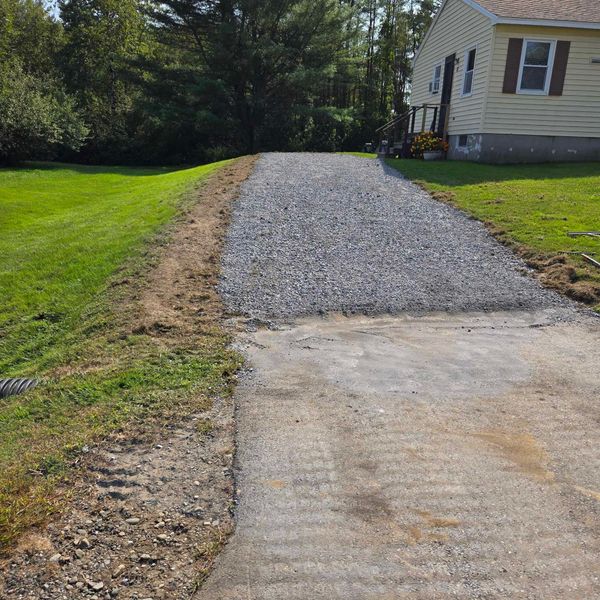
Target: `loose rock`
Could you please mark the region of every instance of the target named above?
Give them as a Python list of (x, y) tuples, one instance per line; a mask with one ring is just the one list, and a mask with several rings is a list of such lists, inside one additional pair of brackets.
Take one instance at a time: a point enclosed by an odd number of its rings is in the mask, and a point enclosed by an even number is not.
[(102, 582), (96, 582), (88, 581), (87, 584), (89, 588), (96, 592), (101, 591), (104, 587), (104, 583)]
[(117, 578), (119, 577), (125, 572), (126, 568), (124, 564), (119, 564), (113, 572), (112, 575), (113, 578)]

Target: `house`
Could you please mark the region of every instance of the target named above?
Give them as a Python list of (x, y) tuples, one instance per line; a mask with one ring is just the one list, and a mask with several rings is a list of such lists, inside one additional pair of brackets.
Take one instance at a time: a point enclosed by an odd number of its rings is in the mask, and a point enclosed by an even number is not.
[(411, 130), (416, 131), (432, 128), (448, 136), (449, 158), (495, 163), (600, 160), (600, 0), (444, 0), (414, 59), (411, 105), (412, 109)]

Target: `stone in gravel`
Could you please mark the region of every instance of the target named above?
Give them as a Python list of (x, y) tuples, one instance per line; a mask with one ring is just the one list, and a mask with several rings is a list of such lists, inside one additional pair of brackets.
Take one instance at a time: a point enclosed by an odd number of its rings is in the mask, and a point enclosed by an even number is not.
[(104, 583), (102, 582), (98, 582), (88, 581), (87, 584), (89, 588), (96, 592), (97, 592), (101, 591), (104, 587)]
[(112, 577), (116, 579), (117, 578), (119, 577), (125, 572), (126, 568), (124, 564), (119, 564), (114, 570), (112, 574)]
[(82, 559), (85, 555), (85, 553), (79, 548), (75, 550), (75, 554), (77, 558)]
[(159, 560), (155, 557), (150, 556), (152, 555), (147, 554), (143, 554), (139, 556), (139, 561), (143, 563), (149, 563), (156, 562)]
[(139, 524), (140, 522), (140, 518), (134, 517), (126, 519), (126, 523), (133, 525)]
[(58, 553), (53, 555), (49, 558), (49, 562), (53, 563), (57, 563), (61, 560), (62, 556), (60, 553)]
[(91, 548), (91, 544), (87, 538), (83, 538), (75, 540), (75, 546), (82, 549), (87, 549)]

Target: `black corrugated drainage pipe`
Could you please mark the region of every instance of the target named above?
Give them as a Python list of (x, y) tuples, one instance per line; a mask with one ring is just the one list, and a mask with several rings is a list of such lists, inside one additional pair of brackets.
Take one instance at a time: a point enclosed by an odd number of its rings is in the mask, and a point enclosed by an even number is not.
[(13, 378), (11, 379), (0, 379), (0, 398), (4, 398), (24, 393), (24, 392), (37, 386), (38, 381), (31, 379)]

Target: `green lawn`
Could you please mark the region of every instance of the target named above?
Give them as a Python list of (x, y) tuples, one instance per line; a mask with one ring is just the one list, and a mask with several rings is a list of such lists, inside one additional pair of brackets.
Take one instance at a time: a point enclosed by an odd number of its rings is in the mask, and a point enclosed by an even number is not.
[(350, 155), (362, 158), (374, 159), (378, 157), (376, 153), (356, 152), (339, 152), (338, 154), (346, 155)]
[[(66, 469), (72, 456), (88, 443), (131, 420), (159, 412), (162, 406), (174, 406), (209, 389), (218, 390), (237, 363), (237, 358), (228, 348), (224, 334), (205, 335), (203, 344), (189, 342), (189, 347), (165, 347), (146, 335), (122, 335), (116, 307), (126, 286), (112, 286), (117, 274), (120, 281), (137, 280), (152, 261), (153, 249), (168, 233), (166, 227), (192, 200), (196, 185), (229, 161), (184, 170), (90, 167), (38, 164), (16, 169), (0, 169), (0, 293), (0, 377), (35, 376), (44, 381), (34, 392), (0, 401), (0, 550), (12, 542), (23, 528), (39, 521), (54, 508), (52, 490)], [(76, 367), (86, 364), (83, 372)]]
[(570, 280), (566, 290), (577, 296), (576, 287), (590, 303), (600, 303), (600, 270), (587, 265), (578, 255), (560, 253), (575, 252), (596, 253), (596, 258), (600, 260), (600, 239), (587, 237), (572, 238), (567, 236), (568, 231), (600, 231), (600, 163), (555, 164), (549, 165), (487, 165), (455, 161), (433, 162), (391, 159), (388, 163), (403, 174), (440, 198), (448, 201), (489, 225), (498, 236), (519, 250), (535, 266), (552, 270), (563, 261), (570, 268), (562, 273)]
[(0, 287), (2, 295), (0, 310), (0, 377), (34, 375), (61, 361), (70, 345), (74, 330), (93, 301), (106, 286), (108, 277), (134, 252), (165, 223), (174, 216), (183, 194), (196, 182), (218, 168), (218, 163), (193, 169), (177, 170), (81, 167), (35, 165), (28, 168), (0, 170), (0, 189), (2, 208), (0, 215)]

